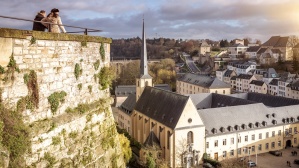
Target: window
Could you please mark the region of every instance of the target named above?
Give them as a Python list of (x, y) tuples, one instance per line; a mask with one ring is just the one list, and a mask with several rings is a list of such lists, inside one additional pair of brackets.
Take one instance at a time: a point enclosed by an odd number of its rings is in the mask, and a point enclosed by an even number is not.
[(261, 151), (262, 149), (262, 144), (259, 144), (258, 146), (258, 150)]
[(225, 94), (225, 90), (223, 90), (223, 94)]
[(281, 130), (278, 130), (278, 136), (281, 136)]
[(226, 144), (226, 139), (223, 139), (223, 146), (227, 145)]
[(294, 134), (297, 134), (297, 127), (294, 127)]
[(248, 136), (245, 136), (245, 142), (248, 142)]
[(265, 149), (269, 149), (269, 143), (266, 143), (265, 145)]
[(223, 152), (223, 157), (225, 158), (226, 157), (226, 153), (228, 152), (224, 151)]
[(209, 142), (206, 142), (206, 148), (209, 148)]
[(272, 131), (272, 137), (275, 137), (275, 131)]
[(294, 144), (297, 144), (297, 138), (294, 138)]
[(248, 152), (248, 148), (246, 146), (244, 149), (243, 147), (243, 151), (246, 155)]
[(271, 144), (271, 148), (275, 148), (275, 142), (272, 142)]
[(288, 135), (289, 130), (287, 129), (285, 129), (285, 135)]
[(262, 139), (262, 133), (259, 134), (259, 139)]
[(278, 141), (278, 146), (281, 147), (281, 141)]
[(190, 130), (187, 134), (187, 143), (189, 144), (193, 143), (193, 132), (191, 131)]
[(238, 148), (238, 149), (237, 153), (240, 154), (241, 154), (241, 148)]
[(252, 139), (254, 142), (255, 138), (255, 134), (252, 135)]
[(238, 143), (241, 143), (241, 137), (239, 135), (238, 139)]
[(231, 138), (231, 145), (234, 144), (234, 138)]
[(255, 152), (255, 146), (252, 146), (251, 149), (252, 152)]
[(269, 132), (266, 132), (266, 138), (269, 138)]
[(230, 150), (230, 156), (234, 156), (234, 150)]
[(214, 145), (216, 147), (218, 147), (218, 140), (215, 140)]
[(289, 133), (292, 134), (292, 128), (289, 128)]
[(170, 131), (167, 131), (167, 149), (171, 148), (170, 147), (170, 138), (171, 136)]

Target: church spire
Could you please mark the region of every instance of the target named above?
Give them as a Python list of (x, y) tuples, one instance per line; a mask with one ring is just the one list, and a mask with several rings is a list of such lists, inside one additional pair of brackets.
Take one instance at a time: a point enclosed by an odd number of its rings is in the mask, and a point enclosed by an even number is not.
[(141, 53), (140, 68), (140, 78), (151, 78), (148, 73), (147, 57), (146, 39), (145, 35), (144, 24), (144, 20), (143, 18), (143, 22), (142, 37), (142, 44)]

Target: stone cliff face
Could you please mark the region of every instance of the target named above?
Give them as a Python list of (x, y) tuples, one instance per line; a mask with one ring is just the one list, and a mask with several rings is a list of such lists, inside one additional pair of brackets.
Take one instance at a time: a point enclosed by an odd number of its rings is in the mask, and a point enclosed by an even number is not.
[[(99, 75), (105, 67), (109, 67), (111, 39), (80, 35), (57, 34), (41, 32), (4, 29), (0, 29), (0, 108), (8, 115), (0, 119), (0, 137), (0, 149), (3, 149), (0, 156), (0, 167), (14, 166), (45, 167), (124, 167), (117, 134), (110, 106), (111, 102), (108, 91), (101, 83), (103, 75)], [(13, 141), (13, 138), (22, 135), (25, 141)]]

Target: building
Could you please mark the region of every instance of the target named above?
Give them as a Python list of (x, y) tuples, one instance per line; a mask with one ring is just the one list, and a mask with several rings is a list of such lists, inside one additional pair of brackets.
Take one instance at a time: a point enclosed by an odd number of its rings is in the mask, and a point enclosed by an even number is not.
[(268, 94), (276, 96), (277, 94), (278, 96), (278, 79), (272, 79), (270, 83), (269, 81), (268, 88)]
[[(272, 36), (270, 39), (263, 44), (262, 45), (261, 47), (264, 48), (276, 49), (280, 50), (282, 58), (283, 61), (287, 61), (292, 60), (293, 52), (292, 47), (294, 47), (297, 44), (292, 44), (291, 37), (288, 36), (284, 37), (276, 36)], [(293, 46), (291, 45), (295, 45)]]
[(299, 81), (298, 79), (291, 82), (291, 83), (286, 86), (286, 97), (295, 99), (299, 99)]
[(232, 70), (226, 70), (223, 76), (223, 82), (228, 83), (226, 84), (231, 84), (231, 78), (234, 76), (236, 76), (236, 72)]
[(236, 77), (236, 91), (239, 92), (249, 92), (249, 86), (251, 85), (249, 85), (252, 80), (256, 80), (257, 79), (253, 76), (255, 75), (241, 74), (237, 76)]
[(211, 46), (205, 41), (203, 41), (199, 43), (199, 47), (198, 54), (200, 55), (204, 55), (211, 52)]
[(292, 145), (297, 146), (299, 135), (297, 134), (298, 125), (298, 114), (299, 100), (291, 99), (256, 93), (246, 93), (231, 95), (232, 96), (209, 93), (186, 95), (181, 95), (171, 92), (151, 87), (146, 87), (138, 100), (132, 115), (133, 117), (133, 137), (141, 143), (144, 143), (153, 132), (158, 139), (161, 150), (161, 155), (164, 160), (168, 162), (170, 167), (182, 167), (187, 165), (196, 166), (201, 162), (204, 152), (211, 158), (219, 161), (230, 158), (242, 157), (247, 156), (249, 152), (252, 154), (269, 152), (271, 150), (278, 150)]
[(233, 45), (229, 47), (228, 46), (228, 50), (229, 56), (233, 59), (237, 59), (243, 57), (241, 56), (245, 56), (245, 53), (248, 47), (243, 45), (239, 43)]
[(267, 94), (267, 86), (265, 82), (257, 80), (252, 80), (249, 85), (249, 92), (254, 92), (258, 93)]
[(281, 76), (278, 81), (278, 96), (287, 97), (286, 92), (286, 86), (292, 82), (293, 81), (297, 79), (297, 75), (296, 74), (292, 74), (288, 72), (287, 72), (283, 74), (281, 74)]
[(177, 79), (176, 86), (176, 92), (180, 94), (188, 94), (207, 93), (230, 94), (231, 90), (230, 85), (221, 81), (217, 78), (212, 77), (208, 76), (195, 74), (187, 73), (181, 77)]
[(242, 74), (247, 74), (252, 70), (256, 69), (256, 65), (257, 66), (255, 62), (249, 61), (248, 62), (242, 61), (231, 61), (233, 62), (229, 62), (227, 66), (227, 69), (235, 71), (237, 75)]
[(257, 57), (257, 53), (260, 48), (260, 46), (251, 46), (247, 48), (246, 53), (245, 51), (246, 57), (248, 57), (250, 59), (256, 59)]

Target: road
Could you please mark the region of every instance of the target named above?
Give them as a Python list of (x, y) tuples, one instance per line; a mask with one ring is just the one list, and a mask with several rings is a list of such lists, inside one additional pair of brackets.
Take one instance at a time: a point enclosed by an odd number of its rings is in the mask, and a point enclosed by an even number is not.
[(196, 65), (195, 64), (190, 55), (186, 53), (183, 53), (183, 57), (185, 57), (185, 61), (187, 66), (191, 73), (199, 73), (200, 71)]

